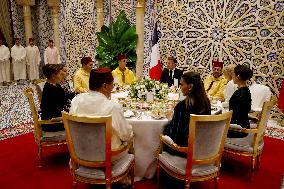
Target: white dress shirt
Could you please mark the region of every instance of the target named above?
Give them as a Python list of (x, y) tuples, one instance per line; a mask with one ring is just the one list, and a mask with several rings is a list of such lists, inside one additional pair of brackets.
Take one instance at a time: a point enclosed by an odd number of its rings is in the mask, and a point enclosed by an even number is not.
[(101, 116), (112, 115), (112, 145), (112, 150), (119, 148), (122, 145), (123, 141), (129, 141), (133, 135), (132, 126), (128, 124), (123, 114), (123, 110), (121, 106), (115, 102), (109, 99), (103, 94), (99, 92), (94, 91), (90, 91), (87, 93), (82, 93), (78, 95), (72, 100), (71, 104), (70, 113), (79, 116)]

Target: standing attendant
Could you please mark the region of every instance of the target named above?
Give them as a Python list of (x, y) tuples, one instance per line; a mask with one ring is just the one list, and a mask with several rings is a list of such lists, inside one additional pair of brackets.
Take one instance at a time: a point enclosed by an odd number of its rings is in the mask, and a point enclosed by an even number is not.
[(41, 59), (40, 57), (40, 53), (38, 47), (34, 45), (34, 43), (33, 38), (29, 38), (29, 44), (26, 48), (26, 54), (27, 52), (26, 59), (27, 63), (28, 75), (29, 80), (32, 80), (39, 79), (39, 67)]
[(15, 38), (15, 44), (11, 49), (12, 64), (13, 66), (14, 80), (18, 81), (21, 80), (25, 80), (26, 78), (26, 51), (24, 47), (20, 45), (20, 40), (19, 38)]
[(173, 57), (168, 57), (167, 66), (162, 72), (161, 79), (159, 80), (163, 83), (168, 83), (169, 88), (170, 87), (175, 84), (174, 83), (175, 79), (177, 80), (176, 84), (179, 85), (181, 77), (183, 73), (183, 71), (176, 68), (177, 60)]
[(57, 48), (55, 47), (54, 46), (53, 40), (50, 39), (48, 43), (48, 47), (45, 49), (44, 56), (44, 63), (47, 64), (59, 64), (61, 63), (60, 58), (60, 56)]
[(3, 46), (3, 41), (0, 37), (0, 81), (1, 83), (6, 84), (6, 82), (10, 82), (10, 59), (9, 61), (10, 56), (10, 52), (8, 48), (4, 44)]

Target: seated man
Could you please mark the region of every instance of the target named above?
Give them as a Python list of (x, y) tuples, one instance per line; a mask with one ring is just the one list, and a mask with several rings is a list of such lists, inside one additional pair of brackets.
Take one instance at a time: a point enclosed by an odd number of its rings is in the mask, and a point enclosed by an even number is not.
[(112, 129), (113, 127), (112, 136), (112, 143), (111, 145), (113, 150), (120, 148), (123, 143), (128, 141), (132, 138), (133, 134), (131, 125), (129, 125), (124, 117), (122, 107), (118, 104), (110, 100), (111, 94), (113, 87), (113, 83), (114, 79), (109, 68), (100, 68), (98, 69), (93, 69), (90, 74), (89, 84), (90, 90), (89, 92), (77, 95), (72, 101), (71, 104), (70, 113), (80, 116), (101, 116), (112, 115)]
[(227, 83), (227, 79), (223, 76), (222, 75), (223, 62), (215, 61), (213, 61), (213, 73), (209, 75), (205, 78), (204, 83), (205, 90), (210, 98), (213, 98), (224, 101), (224, 89)]
[(119, 54), (117, 57), (117, 58), (119, 62), (119, 66), (114, 70), (112, 72), (113, 77), (117, 79), (115, 80), (118, 80), (118, 84), (121, 86), (125, 84), (131, 84), (136, 81), (136, 78), (133, 72), (126, 67), (127, 62), (127, 58), (126, 55), (122, 54)]
[(76, 72), (74, 78), (74, 88), (76, 93), (81, 93), (88, 92), (89, 90), (89, 81), (90, 73), (93, 67), (94, 63), (91, 57), (85, 57), (81, 59), (81, 61), (82, 67), (78, 70)]
[(168, 83), (168, 85), (170, 88), (173, 84), (174, 86), (174, 79), (177, 79), (177, 85), (179, 85), (181, 77), (183, 73), (183, 71), (176, 68), (176, 66), (177, 60), (173, 57), (168, 57), (167, 66), (162, 72), (161, 79), (159, 80), (163, 83)]

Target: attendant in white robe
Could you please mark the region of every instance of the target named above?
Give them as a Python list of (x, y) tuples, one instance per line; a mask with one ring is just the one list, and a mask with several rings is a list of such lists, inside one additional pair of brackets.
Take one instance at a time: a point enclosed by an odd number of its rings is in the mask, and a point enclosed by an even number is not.
[(44, 63), (47, 64), (59, 64), (61, 63), (60, 58), (59, 52), (57, 48), (54, 45), (53, 40), (49, 40), (48, 45), (49, 46), (45, 49), (44, 56)]
[(133, 137), (133, 133), (131, 125), (129, 125), (124, 117), (122, 106), (111, 100), (110, 101), (111, 92), (113, 88), (113, 77), (110, 69), (106, 68), (100, 68), (98, 69), (93, 69), (90, 74), (89, 87), (90, 91), (86, 93), (82, 93), (78, 95), (72, 100), (71, 104), (70, 113), (80, 116), (101, 116), (112, 115), (112, 142), (111, 146), (113, 150), (120, 148), (123, 143), (127, 142)]
[(2, 40), (0, 37), (0, 82), (10, 82), (11, 78), (10, 77), (10, 52), (8, 48), (4, 45)]
[(41, 59), (40, 57), (40, 53), (38, 47), (34, 45), (33, 38), (29, 38), (29, 44), (26, 48), (26, 54), (27, 52), (26, 59), (28, 72), (28, 76), (29, 80), (32, 80), (39, 79), (39, 67)]
[(24, 47), (20, 45), (20, 40), (21, 39), (17, 38), (15, 40), (15, 45), (11, 48), (11, 52), (12, 62), (13, 66), (14, 80), (25, 80), (26, 78), (26, 51)]

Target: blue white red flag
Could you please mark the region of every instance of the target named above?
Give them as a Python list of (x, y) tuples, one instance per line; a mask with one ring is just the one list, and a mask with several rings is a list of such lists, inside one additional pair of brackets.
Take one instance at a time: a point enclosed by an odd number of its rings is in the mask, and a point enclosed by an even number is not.
[(154, 33), (153, 31), (152, 46), (151, 59), (149, 73), (150, 78), (156, 80), (160, 80), (161, 75), (162, 71), (162, 65), (160, 59), (159, 47), (158, 40), (157, 24), (155, 24)]

